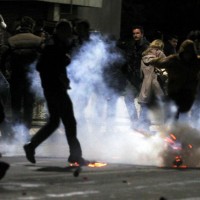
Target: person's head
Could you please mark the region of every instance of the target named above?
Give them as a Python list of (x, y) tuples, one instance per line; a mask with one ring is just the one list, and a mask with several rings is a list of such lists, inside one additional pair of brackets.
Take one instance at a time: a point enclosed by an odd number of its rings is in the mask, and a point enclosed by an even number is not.
[(65, 42), (72, 36), (72, 28), (71, 24), (68, 20), (64, 19), (62, 19), (56, 24), (55, 28), (54, 33), (59, 40)]
[(192, 40), (186, 39), (188, 40), (183, 41), (181, 45), (180, 46), (178, 53), (179, 53), (179, 57), (184, 61), (186, 62), (190, 62), (197, 58), (197, 53), (194, 42)]
[(200, 30), (192, 30), (192, 32), (191, 30), (187, 36), (187, 39), (189, 39), (193, 41), (199, 40), (200, 42)]
[(82, 20), (78, 22), (77, 23), (75, 27), (75, 31), (78, 36), (82, 38), (86, 38), (89, 37), (90, 26), (89, 22), (85, 20)]
[(170, 35), (169, 34), (167, 42), (168, 41), (171, 45), (172, 47), (176, 49), (178, 42), (178, 37), (175, 35)]
[(193, 41), (194, 41), (196, 47), (199, 55), (200, 53), (200, 30), (194, 30), (190, 31), (190, 32), (187, 37), (189, 39)]
[(155, 48), (161, 50), (163, 50), (164, 46), (164, 44), (162, 40), (158, 39), (155, 40), (154, 40), (150, 43), (149, 47), (151, 48)]
[(135, 41), (139, 41), (143, 38), (144, 34), (144, 30), (142, 26), (136, 26), (132, 28), (132, 31), (133, 37)]
[(20, 21), (20, 27), (23, 29), (30, 29), (28, 30), (33, 31), (35, 24), (35, 22), (31, 17), (27, 16), (23, 16)]

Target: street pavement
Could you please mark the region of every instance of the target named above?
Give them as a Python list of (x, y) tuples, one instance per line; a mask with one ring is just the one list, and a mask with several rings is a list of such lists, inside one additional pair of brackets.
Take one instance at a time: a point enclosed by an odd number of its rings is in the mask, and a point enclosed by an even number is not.
[(103, 200), (111, 199), (124, 200), (157, 200), (161, 199), (174, 200), (196, 200), (200, 199), (200, 169), (182, 169), (162, 168), (154, 166), (142, 166), (125, 164), (109, 163), (106, 166), (97, 168), (83, 167), (78, 177), (74, 177), (74, 169), (69, 167), (66, 162), (66, 158), (59, 157), (37, 157), (37, 164), (30, 164), (24, 156), (14, 156), (6, 157), (2, 156), (1, 160), (5, 161), (11, 165), (5, 176), (0, 182), (0, 200), (25, 200), (48, 199), (80, 199)]
[[(142, 136), (130, 129), (130, 124), (128, 116), (124, 114), (124, 107), (119, 107), (122, 108), (118, 113), (118, 117), (115, 126), (108, 126), (108, 129), (102, 126), (96, 126), (95, 121), (90, 120), (89, 125), (94, 125), (87, 130), (82, 127), (78, 129), (78, 135), (86, 158), (96, 158), (101, 162), (108, 164), (102, 167), (82, 167), (82, 170), (78, 176), (74, 176), (74, 168), (69, 167), (67, 160), (69, 152), (63, 129), (58, 129), (55, 134), (37, 149), (36, 159), (37, 163), (33, 165), (26, 160), (23, 149), (24, 139), (21, 134), (24, 130), (20, 127), (15, 127), (17, 133), (16, 138), (17, 141), (13, 144), (9, 144), (0, 143), (0, 153), (2, 153), (0, 160), (5, 161), (11, 165), (4, 178), (0, 180), (0, 200), (24, 200), (67, 199), (74, 200), (78, 199), (101, 200), (115, 199), (118, 200), (200, 200), (200, 168), (181, 168), (159, 167), (159, 153), (163, 148), (163, 144), (162, 138)], [(31, 129), (31, 134), (34, 134), (40, 127)], [(170, 162), (175, 158), (171, 157)], [(199, 140), (195, 140), (199, 145)]]

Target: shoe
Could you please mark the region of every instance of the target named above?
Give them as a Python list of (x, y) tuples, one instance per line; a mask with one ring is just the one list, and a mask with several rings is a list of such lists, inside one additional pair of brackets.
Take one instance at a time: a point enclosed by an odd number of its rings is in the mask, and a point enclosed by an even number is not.
[(30, 161), (30, 162), (35, 164), (36, 163), (35, 156), (34, 158), (35, 153), (34, 149), (31, 145), (31, 143), (27, 143), (29, 144), (25, 144), (24, 147), (23, 146), (26, 156), (27, 160)]
[(69, 156), (68, 161), (70, 163), (76, 163), (81, 166), (86, 166), (91, 162), (81, 157), (71, 156)]
[(9, 164), (2, 161), (0, 161), (0, 179), (2, 179), (5, 175), (7, 170), (9, 169), (10, 165)]

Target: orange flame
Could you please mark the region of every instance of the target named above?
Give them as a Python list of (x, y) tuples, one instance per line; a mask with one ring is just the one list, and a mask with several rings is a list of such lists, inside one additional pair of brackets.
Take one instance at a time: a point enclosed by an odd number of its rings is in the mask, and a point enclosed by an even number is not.
[(94, 167), (92, 168), (97, 167), (103, 167), (107, 165), (106, 163), (98, 162), (92, 162), (94, 163), (89, 163), (88, 166), (90, 167)]
[[(107, 165), (107, 163), (99, 162), (91, 162), (86, 166), (94, 168), (97, 167), (103, 167)], [(80, 165), (76, 162), (74, 163), (69, 163), (69, 166), (72, 167), (79, 167)]]
[(175, 139), (176, 141), (176, 136), (174, 134), (170, 134), (170, 135), (174, 141)]

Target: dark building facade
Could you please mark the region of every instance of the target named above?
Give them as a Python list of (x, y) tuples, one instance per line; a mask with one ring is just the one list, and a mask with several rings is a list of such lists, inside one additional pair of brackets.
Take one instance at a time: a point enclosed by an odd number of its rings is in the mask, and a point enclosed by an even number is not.
[(37, 21), (43, 20), (48, 32), (51, 31), (51, 27), (61, 18), (65, 18), (71, 20), (78, 18), (79, 19), (84, 19), (89, 21), (92, 29), (105, 33), (110, 33), (114, 35), (118, 38), (120, 37), (121, 15), (121, 4), (122, 0), (108, 0), (110, 1), (104, 0), (50, 0), (20, 1), (17, 0), (13, 1), (0, 1), (0, 12), (3, 16), (5, 20), (8, 25), (9, 30), (13, 31), (12, 30), (20, 17), (24, 15), (30, 16)]

